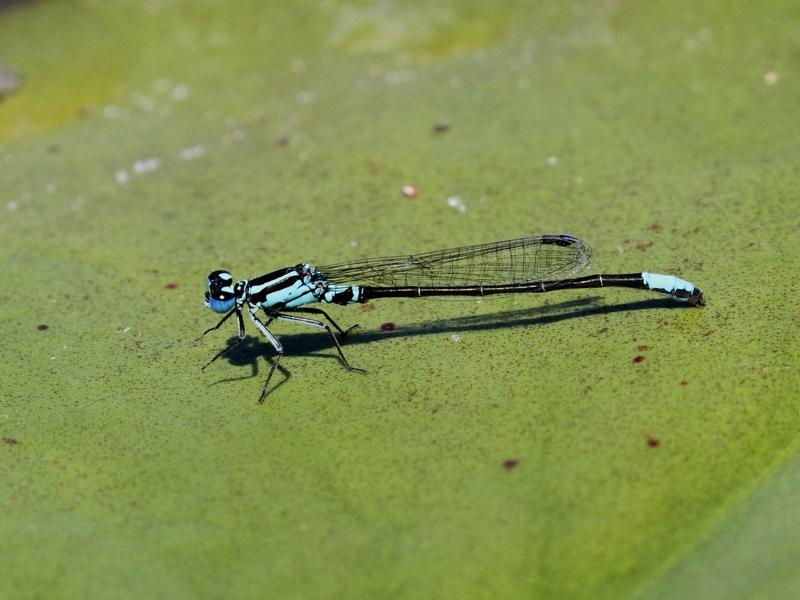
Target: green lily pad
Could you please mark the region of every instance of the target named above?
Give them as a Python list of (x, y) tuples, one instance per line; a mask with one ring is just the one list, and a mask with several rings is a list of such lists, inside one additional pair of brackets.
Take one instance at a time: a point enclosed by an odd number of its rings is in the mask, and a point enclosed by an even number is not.
[[(313, 3), (105, 2), (0, 2), (0, 65), (17, 83), (0, 97), (0, 232), (2, 238), (0, 448), (0, 597), (260, 597), (791, 598), (796, 596), (798, 459), (798, 236), (797, 37), (794, 3), (688, 3), (364, 2), (329, 0)], [(245, 345), (201, 372), (200, 368), (236, 334), (233, 323), (200, 337), (219, 318), (202, 306), (206, 274), (221, 267), (244, 279), (305, 260), (319, 265), (360, 257), (403, 254), (548, 232), (571, 232), (593, 243), (596, 273), (662, 272), (689, 279), (705, 290), (709, 305), (699, 310), (630, 289), (581, 290), (478, 301), (389, 300), (329, 310), (341, 326), (359, 325), (343, 346), (348, 360), (368, 373), (345, 372), (325, 335), (286, 323), (273, 327), (287, 351), (275, 387), (261, 407), (255, 403), (274, 354), (251, 326)]]

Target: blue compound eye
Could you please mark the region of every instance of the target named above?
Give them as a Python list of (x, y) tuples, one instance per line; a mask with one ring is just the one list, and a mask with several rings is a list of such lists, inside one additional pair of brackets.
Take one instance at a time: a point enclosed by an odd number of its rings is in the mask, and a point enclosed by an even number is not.
[(213, 297), (209, 297), (206, 303), (214, 312), (221, 313), (226, 313), (230, 311), (234, 306), (236, 301), (235, 297), (232, 296), (226, 299), (218, 299)]
[(232, 285), (233, 279), (230, 273), (223, 271), (214, 271), (208, 277), (208, 291), (205, 292), (205, 304), (214, 311), (218, 313), (225, 313), (230, 311), (234, 306), (236, 302), (236, 296)]

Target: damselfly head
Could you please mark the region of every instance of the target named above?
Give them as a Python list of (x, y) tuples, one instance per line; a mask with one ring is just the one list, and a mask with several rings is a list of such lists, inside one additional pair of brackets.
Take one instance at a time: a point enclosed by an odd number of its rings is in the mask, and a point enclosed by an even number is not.
[(234, 289), (240, 287), (238, 284), (234, 286), (232, 276), (228, 271), (218, 270), (209, 274), (208, 279), (208, 288), (205, 294), (205, 305), (218, 313), (225, 313), (232, 310), (237, 300), (237, 290)]

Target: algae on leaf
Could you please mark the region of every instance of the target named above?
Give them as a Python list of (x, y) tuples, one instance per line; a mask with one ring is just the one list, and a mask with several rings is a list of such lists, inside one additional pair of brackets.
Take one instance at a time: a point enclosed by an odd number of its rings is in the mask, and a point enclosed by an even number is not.
[[(774, 0), (754, 6), (727, 3), (501, 2), (147, 2), (0, 2), (0, 64), (4, 70), (0, 86), (0, 252), (3, 268), (0, 310), (5, 342), (0, 351), (0, 596), (19, 597), (436, 597), (615, 598), (795, 596), (797, 521), (789, 499), (797, 495), (798, 370), (798, 201), (795, 2)], [(260, 407), (255, 403), (273, 353), (255, 337), (202, 373), (199, 368), (235, 334), (234, 326), (200, 337), (216, 321), (202, 303), (206, 274), (220, 267), (243, 279), (289, 265), (412, 253), (544, 233), (572, 233), (593, 244), (597, 272), (665, 271), (697, 283), (709, 299), (704, 310), (688, 310), (633, 291), (604, 289), (459, 302), (392, 300), (329, 310), (341, 326), (360, 324), (343, 347), (350, 362), (368, 373), (345, 373), (325, 336), (288, 324), (277, 325), (290, 378)]]

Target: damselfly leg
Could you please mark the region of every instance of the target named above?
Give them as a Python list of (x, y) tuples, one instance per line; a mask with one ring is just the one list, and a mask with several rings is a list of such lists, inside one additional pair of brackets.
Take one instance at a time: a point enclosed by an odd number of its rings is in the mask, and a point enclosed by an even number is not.
[(204, 331), (202, 335), (204, 336), (213, 331), (219, 328), (222, 324), (226, 322), (230, 316), (237, 312), (237, 309), (233, 309), (226, 314), (215, 326), (208, 329)]
[[(348, 370), (366, 372), (362, 369), (351, 366), (344, 355), (339, 342), (336, 336), (328, 324), (318, 320), (271, 311), (267, 312), (268, 320), (264, 323), (254, 315), (251, 309), (250, 316), (257, 328), (264, 335), (275, 350), (277, 355), (271, 366), (258, 401), (259, 404), (263, 403), (268, 392), (268, 388), (275, 371), (279, 369), (279, 365), (284, 352), (282, 345), (277, 338), (266, 326), (276, 319), (307, 324), (325, 330), (333, 341), (344, 367)], [(356, 326), (343, 330), (323, 311), (318, 309), (296, 309), (292, 312), (302, 312), (322, 314), (343, 336)]]
[[(255, 311), (251, 309), (250, 316), (256, 326), (267, 339), (275, 350), (277, 355), (271, 366), (258, 401), (259, 404), (263, 403), (268, 392), (268, 388), (275, 371), (279, 369), (279, 365), (284, 352), (282, 345), (277, 338), (267, 327), (275, 319), (307, 324), (324, 330), (328, 333), (336, 348), (343, 365), (347, 370), (365, 372), (364, 370), (350, 365), (343, 353), (339, 341), (329, 325), (319, 320), (272, 311), (265, 311), (268, 318), (265, 324), (254, 315)], [(323, 311), (319, 309), (305, 309), (299, 308), (292, 311), (322, 314), (343, 336), (356, 326), (343, 330)]]
[[(323, 322), (315, 319), (290, 315), (283, 313), (275, 312), (270, 314), (279, 320), (283, 320), (307, 324), (319, 328), (323, 329), (328, 333), (336, 348), (343, 365), (347, 370), (366, 372), (365, 370), (350, 365), (343, 353), (342, 349), (338, 340), (330, 326)], [(342, 331), (334, 322), (334, 326), (341, 332)], [(347, 331), (353, 328), (351, 326)], [(329, 320), (331, 318), (326, 316)]]
[(231, 315), (236, 314), (238, 323), (238, 335), (236, 340), (221, 350), (207, 363), (201, 368), (202, 371), (219, 358), (240, 344), (241, 344), (245, 337), (245, 332), (243, 319), (239, 308), (235, 308), (229, 312), (219, 321), (217, 325), (205, 331), (203, 334), (204, 335), (219, 328)]
[(236, 340), (221, 350), (207, 363), (200, 370), (204, 370), (219, 358), (227, 353), (231, 350), (236, 347), (244, 341), (243, 338), (236, 338)]
[[(266, 396), (269, 384), (272, 377), (279, 365), (284, 352), (282, 345), (277, 338), (267, 327), (254, 313), (255, 311), (251, 309), (250, 316), (254, 323), (261, 333), (265, 336), (276, 351), (277, 355), (268, 374), (260, 396), (258, 400), (259, 404), (263, 403)], [(269, 314), (268, 324), (279, 315), (275, 314)]]
[(332, 325), (336, 328), (342, 338), (343, 338), (351, 331), (359, 326), (357, 323), (344, 330), (322, 309), (300, 307), (292, 309), (290, 312), (299, 312), (323, 315), (328, 321)]

